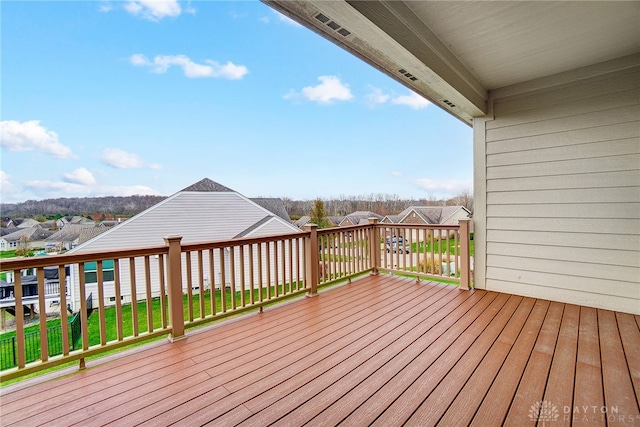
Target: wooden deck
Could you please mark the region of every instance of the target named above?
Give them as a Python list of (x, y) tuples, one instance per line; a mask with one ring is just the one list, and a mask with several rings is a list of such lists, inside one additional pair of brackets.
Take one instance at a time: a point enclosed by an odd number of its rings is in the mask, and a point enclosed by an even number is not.
[(348, 285), (242, 317), (189, 335), (184, 341), (155, 343), (111, 360), (90, 362), (88, 369), (32, 385), (18, 384), (1, 389), (0, 424), (32, 426), (162, 425), (323, 426), (471, 425), (486, 426), (566, 425), (640, 425), (640, 316), (477, 290), (460, 292), (456, 287), (383, 275), (364, 277)]

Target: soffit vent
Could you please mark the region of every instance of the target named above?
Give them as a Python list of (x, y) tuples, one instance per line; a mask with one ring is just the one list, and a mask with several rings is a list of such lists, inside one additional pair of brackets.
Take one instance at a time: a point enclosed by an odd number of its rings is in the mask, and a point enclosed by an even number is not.
[(412, 81), (416, 81), (419, 79), (413, 75), (406, 70), (405, 69), (401, 69), (397, 71), (407, 78)]
[(316, 19), (323, 23), (326, 23), (331, 19), (322, 14), (319, 14), (315, 16)]
[(452, 108), (455, 108), (456, 106), (456, 105), (448, 100), (443, 100), (442, 102)]
[(318, 13), (315, 17), (317, 20), (326, 25), (334, 31), (335, 31), (339, 34), (344, 37), (348, 36), (352, 33), (341, 26), (341, 25), (334, 21), (332, 19), (321, 13)]

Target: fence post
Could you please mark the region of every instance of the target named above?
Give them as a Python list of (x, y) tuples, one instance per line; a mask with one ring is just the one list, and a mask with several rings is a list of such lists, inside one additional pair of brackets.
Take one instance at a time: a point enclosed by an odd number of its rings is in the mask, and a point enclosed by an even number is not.
[(470, 290), (470, 240), (469, 227), (470, 219), (461, 219), (459, 221), (460, 229), (459, 227), (460, 237), (460, 284), (459, 288), (463, 290)]
[(373, 275), (379, 275), (379, 268), (381, 260), (381, 253), (379, 233), (379, 228), (377, 227), (378, 219), (374, 217), (368, 219), (368, 221), (371, 226), (369, 234), (370, 247), (369, 250), (370, 264), (372, 271)]
[(168, 294), (169, 314), (169, 318), (171, 325), (171, 334), (169, 340), (176, 341), (185, 337), (183, 297), (182, 289), (181, 252), (181, 242), (182, 236), (168, 236), (164, 237), (165, 243), (169, 248), (167, 260)]
[(307, 242), (306, 251), (305, 278), (311, 289), (307, 292), (307, 296), (313, 296), (317, 295), (317, 289), (319, 281), (319, 249), (317, 231), (317, 224), (306, 224), (303, 230), (310, 232), (310, 236)]

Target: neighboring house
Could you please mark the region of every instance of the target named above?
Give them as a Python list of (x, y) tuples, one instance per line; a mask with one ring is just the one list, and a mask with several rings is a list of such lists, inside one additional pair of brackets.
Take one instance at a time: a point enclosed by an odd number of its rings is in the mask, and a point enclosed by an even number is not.
[[(150, 208), (76, 247), (68, 252), (75, 254), (150, 246), (163, 245), (165, 236), (174, 235), (182, 236), (181, 243), (205, 242), (267, 235), (300, 232), (291, 222), (237, 192), (209, 179), (204, 179), (167, 198)], [(113, 303), (115, 296), (113, 285), (113, 261), (103, 263), (105, 278), (105, 304)], [(86, 263), (85, 268), (85, 278), (87, 285), (87, 295), (92, 291), (94, 296), (98, 296), (96, 281), (96, 263)], [(129, 268), (128, 260), (120, 262), (122, 296), (124, 301), (130, 300)], [(73, 309), (77, 309), (79, 301), (78, 270), (72, 269), (71, 301)], [(157, 261), (154, 257), (151, 261), (153, 292), (158, 293)], [(212, 278), (205, 274), (206, 287), (213, 283), (216, 287), (228, 282), (229, 278), (220, 276)], [(136, 283), (144, 283), (144, 268), (136, 264)], [(215, 272), (219, 272), (218, 251), (214, 255)], [(225, 251), (225, 265), (229, 266), (229, 252)], [(185, 218), (180, 222), (176, 218)]]
[(395, 224), (399, 222), (402, 217), (401, 215), (397, 214), (391, 214), (383, 217), (380, 223), (389, 224)]
[(396, 223), (403, 224), (419, 224), (442, 225), (457, 225), (460, 219), (468, 219), (472, 213), (463, 206), (410, 206), (398, 215), (399, 219)]
[(302, 229), (306, 224), (310, 223), (311, 219), (311, 217), (309, 216), (302, 216), (302, 217), (295, 221), (294, 224), (297, 227)]
[(15, 219), (10, 219), (7, 224), (7, 228), (20, 228), (22, 229), (34, 227), (39, 225), (40, 224), (37, 220), (29, 218), (17, 218)]
[(328, 216), (327, 218), (331, 227), (337, 227), (341, 223), (344, 218), (344, 216)]
[(49, 230), (56, 230), (57, 228), (57, 221), (55, 220), (46, 220), (48, 221), (41, 222), (39, 225), (41, 228)]
[(63, 228), (68, 225), (74, 224), (75, 225), (79, 225), (92, 226), (96, 224), (95, 221), (89, 219), (82, 216), (68, 216), (59, 218), (56, 222), (58, 228)]
[[(388, 215), (381, 223), (395, 224), (399, 226), (403, 224), (447, 225), (458, 225), (460, 219), (469, 219), (471, 212), (463, 206), (410, 206), (397, 215)], [(411, 241), (418, 241), (432, 235), (430, 233), (424, 234), (414, 229), (411, 236), (407, 235), (405, 237), (401, 231), (400, 234), (407, 239), (411, 238)], [(440, 236), (438, 233), (434, 233), (434, 237)]]
[[(328, 222), (328, 226), (331, 227), (336, 227), (340, 225), (340, 222), (346, 217), (340, 216), (328, 216), (326, 218)], [(311, 217), (309, 216), (302, 216), (301, 218), (294, 222), (294, 224), (298, 227), (302, 229), (305, 225), (311, 222)]]
[(18, 228), (13, 232), (0, 237), (0, 251), (15, 250), (19, 248), (21, 240), (26, 242), (26, 249), (32, 249), (45, 248), (47, 238), (54, 233), (53, 231), (45, 230), (38, 226), (27, 228)]
[(373, 212), (369, 211), (357, 211), (347, 215), (340, 221), (339, 226), (346, 226), (364, 224), (369, 224), (369, 218), (376, 218), (380, 221), (383, 217), (383, 216)]
[(108, 229), (109, 228), (92, 225), (88, 223), (86, 224), (68, 224), (54, 233), (46, 239), (45, 249), (58, 252), (65, 250), (67, 251), (72, 249), (76, 246), (88, 240), (81, 241), (81, 237), (83, 234), (83, 230), (91, 229), (96, 231), (91, 235), (94, 237)]

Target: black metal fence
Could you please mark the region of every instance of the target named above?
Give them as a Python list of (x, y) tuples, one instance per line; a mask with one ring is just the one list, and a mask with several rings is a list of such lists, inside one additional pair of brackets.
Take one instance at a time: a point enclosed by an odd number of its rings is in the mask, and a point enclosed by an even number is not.
[[(0, 339), (0, 370), (8, 369), (17, 366), (17, 346), (15, 335), (10, 337)], [(25, 362), (29, 363), (39, 359), (41, 356), (41, 343), (39, 330), (24, 333), (25, 343)], [(62, 330), (61, 325), (56, 325), (47, 328), (47, 339), (49, 356), (53, 356), (62, 354)], [(78, 311), (69, 322), (69, 328), (71, 351), (80, 348), (81, 331), (82, 330), (80, 313)], [(92, 311), (92, 294), (87, 299), (87, 314), (90, 315)]]

